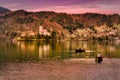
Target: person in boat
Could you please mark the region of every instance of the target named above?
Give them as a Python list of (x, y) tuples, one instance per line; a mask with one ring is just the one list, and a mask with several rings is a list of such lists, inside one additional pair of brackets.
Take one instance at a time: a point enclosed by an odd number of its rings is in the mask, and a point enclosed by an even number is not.
[(95, 61), (98, 63), (101, 63), (103, 60), (103, 58), (100, 52), (99, 52), (96, 57)]
[(82, 50), (80, 47), (78, 50)]
[(78, 53), (85, 52), (85, 50), (80, 48), (74, 50), (76, 51), (74, 52)]

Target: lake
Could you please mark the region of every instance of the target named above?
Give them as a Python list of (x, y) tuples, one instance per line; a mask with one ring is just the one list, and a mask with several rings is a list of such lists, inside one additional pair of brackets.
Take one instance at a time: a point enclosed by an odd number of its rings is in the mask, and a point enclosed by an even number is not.
[[(24, 42), (20, 41), (16, 42), (6, 41), (1, 40), (0, 43), (0, 64), (4, 63), (13, 62), (19, 62), (32, 61), (36, 61), (49, 60), (63, 59), (78, 58), (94, 58), (97, 54), (99, 52), (106, 58), (120, 58), (120, 43), (109, 42), (105, 41), (104, 42), (92, 41), (40, 41)], [(78, 48), (86, 49), (85, 50), (85, 52), (79, 53), (75, 53), (75, 50), (73, 50)]]

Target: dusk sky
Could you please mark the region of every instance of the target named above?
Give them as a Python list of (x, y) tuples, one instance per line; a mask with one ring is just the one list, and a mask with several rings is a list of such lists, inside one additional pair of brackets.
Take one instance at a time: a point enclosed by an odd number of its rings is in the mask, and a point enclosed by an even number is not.
[(15, 10), (24, 9), (24, 10), (37, 12), (38, 11), (49, 11), (60, 12), (71, 13), (69, 14), (76, 13), (74, 14), (78, 13), (76, 14), (81, 13), (95, 13), (110, 14), (116, 13), (120, 14), (120, 0), (0, 0), (0, 6), (5, 7), (9, 9), (14, 11)]

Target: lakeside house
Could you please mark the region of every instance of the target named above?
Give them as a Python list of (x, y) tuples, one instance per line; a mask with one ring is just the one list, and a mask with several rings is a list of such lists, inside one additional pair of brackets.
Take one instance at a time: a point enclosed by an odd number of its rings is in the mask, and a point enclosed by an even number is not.
[[(36, 33), (33, 31), (29, 30), (27, 31), (22, 31), (20, 35), (21, 36), (16, 39), (18, 40), (35, 40)], [(47, 32), (49, 31), (42, 26), (39, 26), (39, 35), (48, 36), (50, 36), (50, 32)]]
[(24, 31), (22, 32), (21, 33), (21, 37), (30, 36), (35, 36), (35, 32), (31, 31)]
[(47, 29), (46, 30), (43, 26), (39, 26), (39, 34), (41, 35), (50, 36), (50, 34)]
[(21, 32), (20, 38), (19, 36), (17, 39), (18, 40), (28, 40), (29, 38), (27, 37), (31, 37), (35, 36), (35, 32), (31, 31), (25, 31)]

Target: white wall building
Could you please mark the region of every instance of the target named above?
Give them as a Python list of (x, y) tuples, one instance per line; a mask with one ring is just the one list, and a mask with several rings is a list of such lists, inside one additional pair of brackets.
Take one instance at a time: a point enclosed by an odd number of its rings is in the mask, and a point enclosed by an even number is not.
[(47, 30), (42, 27), (44, 26), (39, 26), (39, 34), (41, 35), (45, 35), (50, 36), (50, 34)]

